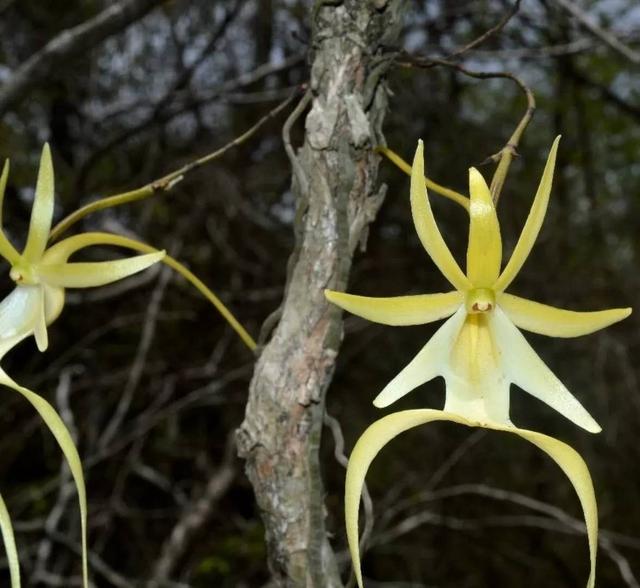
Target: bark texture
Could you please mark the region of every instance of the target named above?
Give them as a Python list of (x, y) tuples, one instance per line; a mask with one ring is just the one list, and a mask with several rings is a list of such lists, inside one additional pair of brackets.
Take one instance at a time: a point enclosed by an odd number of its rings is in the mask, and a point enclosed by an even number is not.
[(331, 380), (342, 335), (341, 314), (324, 300), (324, 288), (345, 289), (353, 254), (382, 203), (384, 189), (377, 184), (378, 157), (371, 149), (383, 141), (381, 126), (388, 105), (384, 77), (388, 65), (381, 48), (397, 43), (404, 0), (326, 0), (317, 2), (312, 11), (312, 61), (310, 87), (310, 110), (306, 118), (304, 144), (295, 155), (290, 149), (293, 172), (292, 188), (297, 197), (296, 246), (290, 261), (287, 285), (278, 324), (256, 363), (244, 422), (238, 432), (238, 445), (265, 524), (270, 566), (274, 584), (281, 587), (334, 588), (342, 585), (335, 558), (327, 537), (324, 520), (323, 490), (318, 455), (322, 428), (325, 394)]

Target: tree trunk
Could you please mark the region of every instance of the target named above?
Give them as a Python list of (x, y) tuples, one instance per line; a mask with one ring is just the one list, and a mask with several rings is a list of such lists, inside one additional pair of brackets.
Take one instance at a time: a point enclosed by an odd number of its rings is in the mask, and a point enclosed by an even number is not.
[(381, 56), (383, 47), (395, 44), (400, 27), (403, 0), (319, 0), (312, 10), (312, 65), (309, 96), (311, 109), (306, 119), (304, 143), (296, 155), (290, 149), (293, 171), (292, 189), (297, 197), (296, 246), (289, 264), (287, 285), (278, 324), (271, 339), (259, 357), (251, 384), (245, 419), (238, 433), (239, 452), (246, 460), (246, 472), (253, 486), (266, 530), (269, 565), (277, 587), (334, 588), (343, 586), (325, 528), (322, 481), (320, 476), (319, 453), (326, 391), (331, 380), (343, 331), (340, 313), (325, 301), (323, 289), (345, 289), (353, 254), (382, 203), (384, 188), (377, 185), (378, 156), (371, 149), (382, 142), (381, 125), (388, 102), (383, 77), (389, 63)]

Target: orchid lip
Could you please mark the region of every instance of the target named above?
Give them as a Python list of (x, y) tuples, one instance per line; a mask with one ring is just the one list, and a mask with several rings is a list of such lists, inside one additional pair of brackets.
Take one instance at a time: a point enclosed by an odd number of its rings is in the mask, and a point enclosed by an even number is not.
[(495, 294), (493, 290), (488, 288), (475, 288), (467, 292), (465, 302), (466, 309), (469, 314), (476, 314), (490, 312), (495, 306)]

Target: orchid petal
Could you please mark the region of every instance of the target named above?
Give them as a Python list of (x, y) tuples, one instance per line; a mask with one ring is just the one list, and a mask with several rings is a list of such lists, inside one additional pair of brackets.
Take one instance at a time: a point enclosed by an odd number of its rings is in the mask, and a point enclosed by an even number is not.
[(8, 159), (6, 159), (0, 177), (0, 227), (3, 222), (3, 209), (4, 199), (9, 173), (10, 167), (10, 163)]
[(442, 273), (457, 290), (463, 291), (470, 288), (471, 284), (458, 265), (446, 244), (437, 226), (430, 204), (424, 180), (423, 142), (419, 140), (413, 163), (411, 177), (411, 206), (413, 219), (417, 233), (425, 249)]
[(50, 149), (45, 143), (42, 153), (35, 192), (27, 241), (23, 254), (24, 259), (29, 263), (34, 263), (40, 260), (45, 250), (48, 239), (52, 221), (54, 206), (54, 175)]
[(505, 293), (498, 296), (497, 302), (513, 323), (518, 327), (527, 331), (553, 337), (575, 337), (592, 333), (617, 322), (631, 315), (632, 308), (620, 308), (589, 312), (579, 312), (566, 310), (546, 305)]
[(20, 393), (34, 408), (39, 414), (54, 437), (63, 453), (73, 478), (77, 490), (81, 520), (81, 540), (83, 587), (88, 588), (87, 539), (87, 511), (86, 490), (80, 458), (72, 438), (66, 426), (54, 408), (42, 397), (28, 389), (19, 385), (10, 378), (4, 371), (0, 369), (0, 383)]
[(387, 385), (373, 401), (374, 405), (379, 408), (386, 407), (417, 387), (442, 374), (448, 363), (452, 350), (466, 317), (466, 311), (463, 305), (459, 310), (442, 325), (422, 349), (406, 367), (392, 380)]
[(44, 292), (46, 326), (52, 324), (60, 315), (64, 306), (65, 296), (65, 292), (63, 288), (50, 286), (46, 284), (42, 284)]
[(545, 216), (551, 190), (558, 146), (560, 138), (559, 135), (553, 142), (542, 176), (539, 186), (523, 229), (511, 257), (502, 273), (492, 288), (496, 291), (504, 291), (517, 275), (524, 264), (537, 238)]
[(559, 466), (568, 477), (577, 493), (582, 507), (587, 529), (591, 565), (587, 588), (593, 588), (595, 584), (596, 557), (598, 525), (596, 500), (592, 482), (587, 466), (577, 452), (563, 442), (548, 436), (528, 430), (491, 424), (482, 424), (453, 413), (428, 409), (397, 412), (382, 418), (371, 425), (358, 440), (352, 452), (348, 463), (345, 486), (345, 518), (348, 542), (358, 586), (363, 588), (358, 530), (359, 506), (364, 481), (370, 465), (380, 450), (399, 434), (417, 426), (436, 421), (449, 421), (472, 427), (481, 426), (490, 429), (515, 434), (535, 445), (549, 455)]
[(146, 269), (159, 261), (164, 257), (165, 253), (161, 252), (153, 253), (112, 261), (84, 263), (84, 262), (43, 265), (39, 266), (38, 271), (39, 275), (48, 285), (66, 288), (83, 288), (100, 286), (114, 282)]
[(519, 330), (513, 324), (499, 306), (493, 312), (490, 321), (491, 328), (499, 345), (503, 368), (507, 377), (514, 383), (527, 392), (542, 401), (579, 426), (592, 433), (600, 432), (601, 428), (580, 403), (559, 380), (536, 353)]
[(38, 307), (34, 327), (34, 335), (38, 349), (41, 352), (47, 351), (48, 345), (48, 335), (46, 317), (46, 307), (44, 291), (42, 287), (38, 287), (39, 294)]
[(1, 495), (0, 497), (0, 530), (5, 548), (8, 565), (10, 573), (10, 578), (11, 588), (21, 588), (19, 559), (11, 519), (5, 503)]
[(3, 343), (16, 335), (25, 334), (29, 334), (33, 331), (37, 315), (40, 302), (39, 286), (17, 286), (14, 290), (5, 297), (0, 303), (0, 360), (8, 350), (3, 349)]
[(424, 324), (450, 316), (459, 308), (463, 301), (463, 295), (457, 291), (425, 295), (419, 295), (392, 297), (385, 298), (360, 296), (325, 289), (325, 296), (330, 302), (351, 313), (371, 321), (387, 325), (402, 326)]
[(9, 160), (6, 160), (0, 178), (0, 254), (12, 265), (14, 265), (20, 261), (20, 255), (10, 242), (1, 227), (2, 223), (2, 216), (3, 204), (10, 167)]
[(490, 190), (481, 174), (474, 168), (470, 168), (469, 173), (470, 197), (470, 224), (467, 257), (467, 276), (475, 287), (490, 288), (499, 276), (502, 253), (502, 244), (499, 224)]

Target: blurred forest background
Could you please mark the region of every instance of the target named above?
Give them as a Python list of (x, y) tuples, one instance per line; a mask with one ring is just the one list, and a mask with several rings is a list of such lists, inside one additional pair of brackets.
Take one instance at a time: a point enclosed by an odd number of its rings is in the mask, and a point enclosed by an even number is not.
[[(70, 294), (68, 310), (50, 331), (50, 351), (40, 355), (30, 340), (11, 353), (2, 365), (15, 379), (52, 399), (76, 437), (88, 479), (90, 560), (96, 586), (261, 587), (269, 581), (261, 520), (231, 439), (243, 416), (254, 359), (214, 310), (184, 281), (160, 267), (112, 287)], [(12, 172), (3, 215), (7, 233), (16, 240), (26, 233), (41, 143), (51, 141), (56, 169), (57, 218), (98, 197), (140, 186), (232, 140), (290, 95), (308, 76), (311, 1), (295, 0), (155, 0), (102, 41), (88, 41), (80, 53), (46, 69), (10, 103), (1, 99), (18, 68), (64, 30), (94, 18), (112, 3), (105, 0), (0, 0), (0, 155), (11, 158)], [(533, 89), (539, 108), (522, 141), (498, 207), (508, 253), (524, 223), (553, 136), (563, 134), (551, 205), (539, 240), (512, 292), (573, 310), (634, 306), (640, 287), (640, 5), (633, 0), (525, 0), (504, 28), (458, 60), (470, 70), (515, 72)], [(559, 468), (532, 446), (506, 436), (439, 424), (406, 433), (383, 451), (368, 477), (376, 519), (363, 564), (369, 587), (460, 588), (547, 586), (582, 587), (588, 574), (588, 555), (578, 500)], [(294, 203), (290, 167), (280, 136), (286, 112), (268, 123), (255, 137), (187, 177), (168, 194), (86, 217), (81, 230), (107, 230), (136, 236), (177, 256), (222, 297), (254, 336), (281, 299), (293, 237)], [(639, 312), (595, 336), (561, 341), (526, 335), (541, 356), (603, 426), (602, 435), (589, 436), (534, 399), (514, 388), (511, 414), (516, 423), (563, 439), (581, 452), (592, 470), (601, 514), (599, 587), (640, 586)], [(521, 90), (509, 79), (474, 80), (451, 68), (411, 69), (395, 67), (390, 76), (390, 110), (384, 126), (388, 145), (410, 161), (418, 138), (424, 139), (430, 177), (465, 193), (468, 166), (479, 165), (504, 145), (526, 108)], [(14, 518), (27, 586), (79, 586), (79, 524), (75, 494), (53, 439), (22, 399), (6, 389), (0, 396), (0, 487)], [(370, 401), (430, 337), (438, 325), (392, 329), (347, 316), (345, 340), (326, 409), (341, 425), (347, 453), (366, 426), (380, 415)], [(410, 221), (407, 177), (386, 161), (381, 164), (381, 179), (389, 185), (386, 200), (370, 230), (366, 252), (356, 255), (349, 291), (380, 296), (443, 290), (444, 280), (422, 249)], [(496, 25), (513, 5), (505, 0), (410, 1), (400, 45), (412, 53), (443, 58)], [(322, 458), (329, 529), (346, 578), (349, 568), (342, 512), (344, 469), (334, 457), (336, 427), (324, 429)], [(462, 209), (434, 195), (436, 217), (455, 254), (463, 256), (468, 222)], [(436, 380), (398, 403), (397, 408), (442, 407), (443, 383)], [(304, 130), (299, 122), (292, 133), (298, 145)], [(488, 178), (494, 165), (480, 167)], [(12, 286), (6, 274), (3, 293)]]

